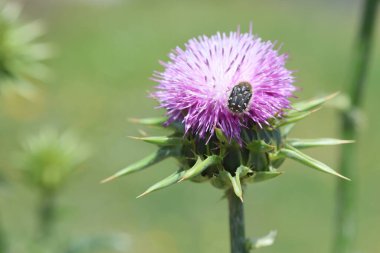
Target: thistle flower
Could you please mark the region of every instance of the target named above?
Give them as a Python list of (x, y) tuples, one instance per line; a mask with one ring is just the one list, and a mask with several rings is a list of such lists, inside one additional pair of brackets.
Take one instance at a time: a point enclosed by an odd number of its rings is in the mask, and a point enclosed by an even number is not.
[(292, 72), (285, 67), (286, 55), (278, 53), (273, 43), (264, 41), (250, 32), (242, 34), (238, 31), (227, 35), (218, 33), (210, 37), (205, 36), (190, 40), (185, 46), (185, 50), (178, 47), (169, 55), (170, 61), (162, 64), (166, 69), (162, 72), (155, 72), (154, 79), (159, 83), (156, 90), (152, 95), (167, 112), (167, 117), (161, 118), (137, 119), (133, 121), (147, 125), (162, 126), (174, 131), (169, 136), (135, 137), (146, 142), (158, 145), (159, 149), (149, 156), (121, 170), (102, 182), (106, 182), (124, 175), (144, 169), (169, 157), (177, 158), (179, 166), (178, 170), (166, 178), (150, 187), (141, 196), (185, 180), (197, 182), (210, 181), (215, 187), (227, 190), (232, 189), (242, 201), (244, 185), (274, 178), (282, 174), (278, 169), (285, 159), (289, 158), (317, 170), (347, 179), (323, 163), (301, 152), (300, 149), (320, 146), (341, 144), (351, 142), (337, 139), (321, 139), (311, 140), (289, 139), (288, 135), (295, 123), (313, 113), (336, 94), (328, 96), (291, 104), (289, 100), (296, 89), (293, 85), (294, 79)]
[(242, 128), (246, 128), (254, 124), (259, 126), (270, 125), (269, 119), (282, 114), (283, 110), (290, 107), (289, 99), (296, 89), (293, 85), (294, 79), (292, 72), (285, 67), (287, 54), (279, 54), (275, 47), (275, 43), (264, 41), (250, 32), (241, 34), (239, 30), (230, 34), (218, 33), (210, 37), (203, 36), (196, 39), (192, 39), (187, 42), (184, 50), (178, 47), (169, 55), (170, 61), (161, 63), (166, 69), (162, 72), (156, 72), (154, 78), (159, 84), (156, 92), (152, 94), (159, 102), (161, 107), (166, 108), (169, 119), (169, 123), (177, 120), (183, 122), (186, 132), (190, 131), (202, 138), (207, 135), (212, 136), (217, 127), (230, 139), (240, 140), (240, 135)]

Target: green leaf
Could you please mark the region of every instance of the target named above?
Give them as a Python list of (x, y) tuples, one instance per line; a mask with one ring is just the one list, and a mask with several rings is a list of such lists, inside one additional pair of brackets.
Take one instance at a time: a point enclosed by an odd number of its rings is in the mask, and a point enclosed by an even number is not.
[(151, 126), (162, 126), (167, 120), (167, 118), (165, 117), (154, 117), (150, 118), (140, 118), (142, 119), (136, 118), (131, 118), (130, 121), (134, 123)]
[(293, 103), (292, 106), (293, 107), (292, 111), (302, 112), (311, 111), (316, 109), (329, 100), (330, 100), (335, 97), (340, 93), (338, 92), (337, 92), (330, 95), (318, 98), (313, 99), (308, 101), (302, 101), (297, 103)]
[(131, 135), (131, 138), (144, 141), (145, 142), (153, 144), (160, 146), (172, 146), (176, 145), (181, 144), (184, 139), (183, 138), (166, 136), (159, 136), (141, 137), (132, 137)]
[(243, 192), (240, 180), (240, 176), (244, 168), (244, 166), (239, 166), (236, 171), (234, 178), (228, 171), (227, 174), (229, 179), (230, 179), (235, 195), (240, 198), (240, 199), (243, 203)]
[(295, 124), (293, 123), (294, 124), (289, 124), (285, 125), (281, 128), (281, 132), (282, 136), (286, 137), (286, 135), (287, 137), (293, 128), (294, 128)]
[(240, 178), (244, 178), (250, 175), (252, 175), (253, 172), (249, 167), (242, 165), (237, 168), (239, 169), (237, 169), (240, 175)]
[(309, 167), (317, 170), (323, 172), (334, 175), (339, 177), (350, 181), (350, 179), (341, 175), (331, 168), (325, 164), (315, 159), (310, 157), (296, 149), (286, 144), (286, 148), (282, 148), (279, 152), (279, 155), (282, 156), (287, 157), (303, 164)]
[(246, 181), (247, 182), (252, 183), (256, 183), (266, 181), (274, 178), (278, 176), (283, 174), (282, 172), (276, 171), (254, 171), (254, 174), (251, 176), (245, 179)]
[(324, 146), (337, 145), (352, 143), (355, 141), (345, 140), (344, 140), (329, 138), (322, 138), (320, 139), (289, 139), (288, 138), (287, 143), (295, 148), (300, 149), (307, 148)]
[(249, 240), (248, 245), (248, 249), (251, 250), (258, 249), (263, 247), (267, 247), (273, 245), (275, 241), (277, 235), (277, 231), (270, 231), (268, 234), (262, 237)]
[(175, 130), (182, 133), (184, 132), (184, 125), (180, 122), (177, 121), (173, 122), (167, 126), (165, 125), (164, 125), (168, 120), (168, 118), (166, 117), (154, 117), (152, 118), (145, 118), (137, 119), (139, 118), (134, 118), (128, 119), (132, 122), (135, 123), (149, 126), (164, 127)]
[(185, 171), (185, 173), (181, 179), (177, 182), (180, 182), (184, 180), (189, 179), (198, 175), (202, 173), (204, 170), (213, 165), (215, 165), (220, 162), (221, 158), (220, 157), (215, 155), (212, 155), (203, 160), (202, 161), (200, 157), (198, 157), (197, 161), (192, 168), (189, 169)]
[(302, 112), (300, 113), (298, 112), (286, 115), (285, 117), (280, 119), (280, 121), (276, 124), (275, 128), (286, 126), (286, 125), (293, 124), (305, 118), (314, 112), (316, 111), (309, 111), (307, 112)]
[(174, 156), (178, 154), (178, 150), (177, 149), (173, 149), (161, 148), (152, 154), (135, 163), (130, 165), (124, 169), (120, 170), (113, 175), (101, 181), (101, 183), (105, 183), (125, 175), (138, 171), (140, 171), (161, 161), (169, 157)]
[(248, 149), (253, 152), (267, 152), (272, 150), (276, 147), (271, 145), (270, 145), (266, 143), (262, 140), (257, 140), (250, 142), (247, 146)]
[(217, 138), (220, 142), (225, 144), (228, 143), (228, 139), (227, 138), (224, 134), (221, 129), (217, 128), (215, 128), (215, 133)]
[(156, 191), (165, 188), (178, 182), (178, 180), (182, 178), (185, 173), (185, 171), (177, 171), (169, 176), (153, 185), (147, 189), (144, 193), (140, 194), (137, 198), (139, 198), (148, 194), (154, 191)]

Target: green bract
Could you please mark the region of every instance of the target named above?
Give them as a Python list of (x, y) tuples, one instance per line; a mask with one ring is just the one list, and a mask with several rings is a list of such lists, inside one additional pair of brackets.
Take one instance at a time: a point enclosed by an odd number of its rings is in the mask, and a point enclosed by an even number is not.
[[(185, 134), (181, 123), (175, 122), (168, 126), (174, 132), (168, 136), (132, 137), (159, 146), (158, 150), (154, 153), (135, 163), (119, 171), (101, 182), (106, 182), (131, 173), (142, 170), (169, 157), (173, 157), (179, 161), (179, 169), (175, 172), (146, 190), (139, 197), (182, 181), (188, 180), (196, 182), (210, 181), (213, 186), (222, 189), (232, 188), (238, 197), (243, 201), (243, 193), (242, 186), (275, 178), (282, 174), (278, 169), (285, 159), (289, 158), (313, 169), (330, 174), (349, 180), (325, 164), (301, 152), (300, 149), (319, 146), (326, 146), (348, 143), (352, 141), (332, 139), (317, 139), (313, 140), (291, 139), (286, 137), (295, 123), (318, 110), (323, 103), (335, 96), (333, 95), (293, 104), (293, 109), (287, 110), (281, 118), (275, 118), (270, 121), (270, 125), (262, 128), (256, 125), (245, 128), (241, 133), (242, 142), (238, 143), (233, 140), (228, 140), (222, 131), (216, 127), (215, 134), (208, 140), (200, 139), (189, 133)], [(162, 126), (167, 118), (151, 118), (147, 119), (133, 119), (137, 123), (153, 126)]]

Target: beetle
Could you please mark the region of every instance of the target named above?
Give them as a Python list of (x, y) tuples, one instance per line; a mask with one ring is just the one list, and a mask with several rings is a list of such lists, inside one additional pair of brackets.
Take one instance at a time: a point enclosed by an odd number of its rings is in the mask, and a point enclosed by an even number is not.
[(252, 97), (252, 87), (250, 83), (248, 82), (240, 82), (232, 88), (231, 92), (228, 99), (228, 107), (231, 112), (240, 114), (246, 111), (248, 107), (250, 101)]

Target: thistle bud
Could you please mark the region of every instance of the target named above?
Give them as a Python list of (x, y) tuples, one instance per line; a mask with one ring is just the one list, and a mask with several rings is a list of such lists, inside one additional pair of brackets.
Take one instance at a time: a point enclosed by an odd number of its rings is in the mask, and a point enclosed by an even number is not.
[(67, 179), (74, 171), (87, 157), (89, 153), (88, 147), (79, 141), (73, 134), (68, 132), (61, 134), (51, 129), (47, 129), (39, 134), (31, 137), (26, 140), (23, 146), (23, 151), (18, 158), (19, 165), (26, 181), (31, 185), (45, 193), (55, 193), (65, 183)]

